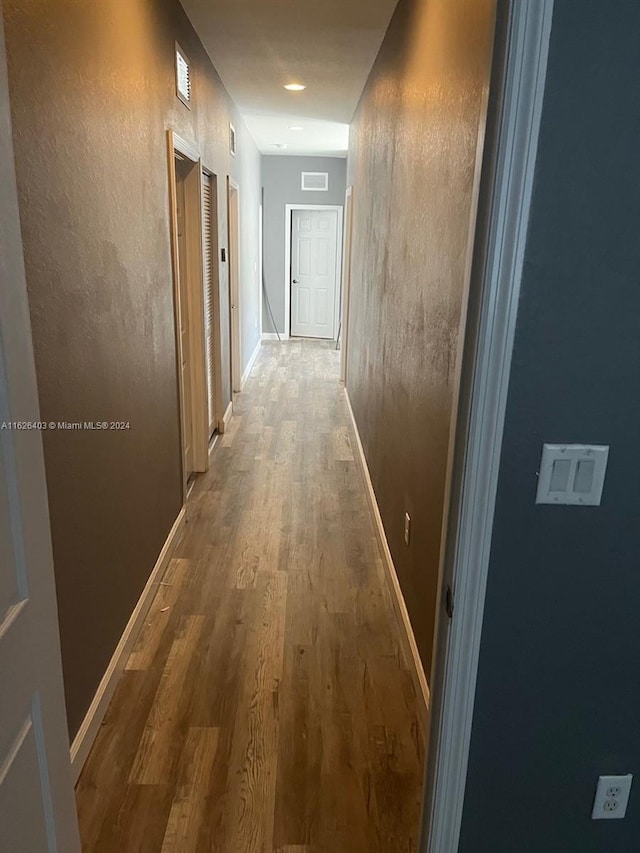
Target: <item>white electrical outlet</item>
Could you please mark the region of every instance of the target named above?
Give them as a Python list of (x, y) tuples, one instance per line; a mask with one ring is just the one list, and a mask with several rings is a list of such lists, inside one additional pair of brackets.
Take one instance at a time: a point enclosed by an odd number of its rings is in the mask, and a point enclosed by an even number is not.
[(600, 776), (598, 780), (592, 813), (592, 819), (621, 819), (625, 817), (628, 802), (633, 778), (631, 774), (620, 776)]
[(404, 540), (406, 545), (408, 546), (410, 542), (411, 520), (409, 513), (405, 512), (404, 536)]

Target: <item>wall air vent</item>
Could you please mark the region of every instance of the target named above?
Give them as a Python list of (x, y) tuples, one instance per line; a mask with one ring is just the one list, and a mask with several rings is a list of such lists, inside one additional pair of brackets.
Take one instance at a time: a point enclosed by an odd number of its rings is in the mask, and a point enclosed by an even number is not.
[(192, 97), (192, 85), (189, 60), (184, 52), (176, 42), (175, 49), (176, 92), (178, 98), (189, 108)]
[(329, 188), (329, 177), (328, 173), (310, 172), (302, 172), (302, 178), (301, 189), (304, 191), (311, 191), (326, 192)]

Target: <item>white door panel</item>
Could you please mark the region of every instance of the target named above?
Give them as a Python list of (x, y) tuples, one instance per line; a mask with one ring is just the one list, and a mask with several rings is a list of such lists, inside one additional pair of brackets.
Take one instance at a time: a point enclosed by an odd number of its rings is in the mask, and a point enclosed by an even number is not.
[[(0, 833), (4, 850), (20, 853), (30, 851), (54, 851), (55, 826), (51, 827), (51, 834), (47, 822), (47, 815), (51, 810), (51, 800), (48, 787), (43, 788), (41, 780), (49, 774), (41, 759), (43, 751), (36, 732), (42, 733), (42, 722), (37, 699), (33, 707), (29, 708), (14, 740), (3, 753), (5, 757), (4, 765), (0, 773), (0, 817), (3, 821)], [(29, 799), (25, 797), (25, 791), (30, 793)], [(6, 820), (10, 815), (12, 820)]]
[(309, 309), (310, 305), (310, 296), (308, 288), (299, 288), (298, 293), (296, 316), (296, 324), (299, 326), (309, 325), (310, 321), (310, 313)]
[(315, 292), (315, 318), (316, 322), (322, 325), (328, 325), (329, 321), (329, 308), (328, 304), (329, 294), (326, 289), (317, 289)]
[(63, 689), (46, 488), (41, 436), (38, 429), (14, 429), (13, 422), (39, 422), (39, 411), (21, 243), (11, 137), (2, 17), (0, 8), (0, 237), (0, 560), (0, 838), (0, 850), (9, 853), (79, 853), (80, 847), (73, 791)]
[(334, 210), (293, 211), (292, 216), (291, 297), (291, 335), (333, 339), (335, 331), (334, 309), (337, 283), (338, 231), (338, 213)]
[(298, 237), (298, 267), (297, 271), (299, 276), (308, 276), (312, 274), (311, 263), (311, 241), (308, 239)]
[[(314, 273), (318, 276), (327, 277), (330, 273), (329, 265), (331, 260), (330, 253), (330, 244), (329, 240), (322, 238), (318, 238), (317, 243), (317, 267)], [(335, 254), (332, 260), (335, 266)]]

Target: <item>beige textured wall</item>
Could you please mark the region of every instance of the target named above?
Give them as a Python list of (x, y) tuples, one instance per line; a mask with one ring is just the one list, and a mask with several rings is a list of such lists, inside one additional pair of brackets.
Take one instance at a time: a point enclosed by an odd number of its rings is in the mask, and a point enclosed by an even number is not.
[[(247, 134), (241, 134), (245, 149), (233, 163), (228, 152), (228, 121), (241, 121), (177, 0), (122, 0), (34, 2), (7, 0), (4, 4), (16, 162), (28, 285), (42, 417), (48, 421), (129, 421), (132, 429), (121, 432), (45, 432), (44, 441), (70, 735), (77, 730), (180, 507), (181, 487), (176, 365), (170, 247), (166, 130), (170, 127), (199, 146), (205, 164), (219, 175), (220, 246), (226, 246), (226, 174), (235, 169), (257, 202), (259, 194), (259, 156)], [(191, 58), (194, 74), (194, 109), (189, 110), (174, 96), (174, 43), (176, 39)], [(226, 265), (221, 265), (222, 315), (228, 310)], [(228, 360), (228, 322), (223, 322), (223, 357)], [(225, 371), (225, 398), (229, 399), (228, 375)]]
[[(430, 672), (450, 424), (457, 378), (457, 358), (472, 228), (477, 204), (478, 164), (484, 132), (495, 24), (495, 0), (400, 0), (357, 112), (351, 137), (348, 184), (354, 185), (354, 231), (347, 383), (385, 528), (428, 679)], [(403, 538), (405, 510), (412, 516), (411, 546), (407, 547)]]

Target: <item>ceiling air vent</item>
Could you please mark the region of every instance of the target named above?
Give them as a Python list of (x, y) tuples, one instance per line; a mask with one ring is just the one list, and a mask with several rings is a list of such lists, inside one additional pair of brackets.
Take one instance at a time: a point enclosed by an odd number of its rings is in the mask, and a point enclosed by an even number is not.
[(324, 192), (328, 191), (329, 177), (328, 173), (312, 172), (302, 172), (302, 180), (301, 187), (303, 191), (315, 191)]
[(176, 42), (175, 49), (176, 91), (177, 96), (186, 106), (190, 108), (192, 93), (192, 86), (189, 61), (184, 52)]

